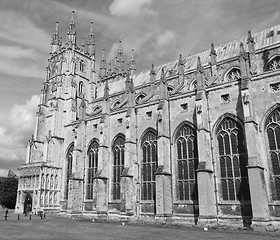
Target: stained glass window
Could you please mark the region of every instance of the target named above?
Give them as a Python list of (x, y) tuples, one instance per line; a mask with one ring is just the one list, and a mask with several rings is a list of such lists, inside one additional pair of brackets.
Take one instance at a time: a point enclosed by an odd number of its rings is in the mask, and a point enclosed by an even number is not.
[(220, 173), (220, 181), (221, 185), (222, 199), (226, 201), (245, 200), (249, 200), (250, 198), (249, 187), (248, 183), (247, 162), (248, 162), (244, 136), (243, 131), (241, 124), (236, 121), (232, 118), (226, 117), (220, 124), (218, 128), (218, 133), (217, 133), (219, 153)]
[(121, 196), (120, 195), (121, 191), (120, 190), (121, 174), (123, 170), (124, 166), (124, 160), (125, 148), (124, 150), (125, 142), (125, 138), (122, 136), (118, 136), (114, 142), (113, 147), (113, 179), (112, 184), (113, 184), (112, 188), (113, 194), (113, 200), (120, 200)]
[(66, 156), (67, 169), (66, 174), (66, 180), (65, 195), (65, 199), (68, 199), (68, 195), (69, 181), (70, 178), (72, 173), (73, 154), (74, 145), (72, 144), (68, 149)]
[(86, 199), (93, 199), (93, 179), (97, 171), (98, 163), (98, 146), (99, 148), (98, 142), (94, 141), (90, 144), (88, 151), (88, 162), (87, 177)]
[(142, 151), (143, 155), (142, 162), (142, 200), (154, 200), (155, 192), (155, 175), (158, 162), (157, 157), (157, 137), (156, 133), (152, 131), (148, 131), (143, 138), (142, 143)]
[(176, 135), (177, 155), (177, 200), (198, 200), (197, 189), (197, 180), (196, 171), (198, 164), (197, 144), (196, 131), (191, 127), (185, 124), (178, 131)]
[(277, 108), (270, 114), (266, 121), (266, 128), (269, 146), (269, 152), (271, 168), (271, 178), (272, 192), (272, 196), (273, 200), (280, 200), (280, 108)]
[(241, 78), (241, 74), (240, 69), (235, 67), (236, 68), (233, 68), (226, 74), (225, 81), (232, 81), (239, 80)]

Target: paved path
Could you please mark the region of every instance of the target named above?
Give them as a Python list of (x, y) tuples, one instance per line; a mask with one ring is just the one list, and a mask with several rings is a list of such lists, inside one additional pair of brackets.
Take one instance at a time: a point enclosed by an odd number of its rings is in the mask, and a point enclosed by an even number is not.
[(21, 215), (21, 219), (17, 221), (17, 215), (10, 214), (10, 218), (5, 222), (1, 215), (0, 224), (0, 239), (3, 240), (52, 240), (84, 240), (88, 239), (95, 240), (131, 240), (135, 239), (140, 240), (188, 240), (197, 239), (201, 240), (205, 239), (209, 240), (213, 239), (218, 240), (229, 240), (233, 239), (244, 240), (274, 240), (279, 239), (279, 235), (276, 237), (256, 233), (252, 231), (237, 231), (227, 232), (210, 228), (208, 232), (204, 232), (203, 229), (195, 228), (187, 228), (171, 227), (144, 225), (131, 225), (127, 224), (123, 226), (119, 223), (111, 223), (91, 222), (90, 220), (74, 219), (67, 217), (47, 215), (45, 219), (42, 219), (38, 216), (32, 216), (31, 220), (27, 217)]

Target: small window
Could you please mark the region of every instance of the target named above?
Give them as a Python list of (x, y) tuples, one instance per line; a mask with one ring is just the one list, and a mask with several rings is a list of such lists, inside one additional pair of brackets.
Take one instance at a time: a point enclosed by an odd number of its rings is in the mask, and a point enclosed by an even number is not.
[(223, 94), (225, 95), (221, 95), (221, 103), (223, 104), (231, 102), (230, 101), (230, 95), (228, 94)]
[(188, 111), (188, 103), (185, 103), (180, 105), (181, 107), (184, 111)]
[(274, 36), (274, 31), (272, 29), (269, 33), (268, 32), (266, 37), (269, 38)]
[(98, 129), (97, 128), (98, 124), (96, 123), (97, 124), (93, 124), (93, 129), (94, 131)]
[(277, 35), (280, 35), (280, 30), (278, 30), (277, 33)]
[(146, 119), (151, 119), (152, 117), (152, 111), (148, 111), (147, 113), (146, 111)]
[(278, 82), (276, 83), (270, 84), (270, 88), (272, 92), (279, 92), (280, 90), (280, 82)]
[(143, 93), (141, 93), (136, 97), (135, 101), (137, 104), (141, 102), (142, 100), (143, 99), (147, 96)]
[(80, 81), (79, 84), (79, 89), (78, 90), (80, 95), (83, 94), (83, 85), (84, 85), (82, 81)]
[(122, 125), (123, 120), (124, 119), (121, 118), (117, 119), (117, 125)]
[(80, 61), (80, 72), (84, 72), (84, 61), (82, 61), (84, 60)]

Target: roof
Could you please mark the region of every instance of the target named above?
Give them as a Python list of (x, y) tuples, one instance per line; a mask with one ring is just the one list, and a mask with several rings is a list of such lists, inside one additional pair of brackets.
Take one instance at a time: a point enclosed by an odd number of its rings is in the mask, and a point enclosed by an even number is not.
[[(280, 24), (252, 34), (255, 42), (255, 50), (261, 49), (270, 45), (280, 42)], [(222, 61), (239, 55), (239, 51), (240, 43), (242, 42), (246, 51), (248, 50), (247, 41), (247, 35), (240, 38), (220, 45), (215, 47), (217, 55), (217, 62)], [(196, 66), (197, 58), (200, 57), (202, 65), (207, 65), (210, 61), (210, 46), (209, 49), (202, 52), (198, 53), (188, 56), (183, 57), (182, 59), (185, 65), (185, 71), (195, 70)], [(165, 72), (172, 70), (176, 75), (178, 71), (177, 67), (178, 63), (178, 59), (172, 61), (162, 65), (155, 67), (156, 79), (160, 78), (161, 70), (164, 66)], [(136, 87), (144, 84), (149, 82), (149, 78), (150, 70), (146, 70), (137, 74), (133, 76), (134, 86)], [(113, 94), (125, 90), (125, 78), (121, 78), (121, 79), (113, 81), (109, 83), (110, 94)], [(103, 90), (104, 86), (102, 84), (98, 90), (98, 98), (103, 96)]]
[(17, 176), (12, 170), (4, 169), (0, 169), (0, 177), (11, 178), (17, 177)]

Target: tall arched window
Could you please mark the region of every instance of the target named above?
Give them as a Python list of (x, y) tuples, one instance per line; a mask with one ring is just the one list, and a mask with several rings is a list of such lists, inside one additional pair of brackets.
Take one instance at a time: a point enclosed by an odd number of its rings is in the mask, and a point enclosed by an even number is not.
[(124, 166), (124, 152), (125, 152), (124, 148), (125, 144), (125, 140), (124, 136), (118, 136), (115, 140), (113, 144), (113, 182), (112, 180), (113, 187), (112, 191), (113, 195), (113, 200), (120, 200), (120, 180), (121, 174), (123, 170)]
[(98, 149), (99, 145), (97, 141), (93, 141), (90, 145), (88, 151), (88, 161), (87, 178), (86, 197), (88, 199), (93, 199), (93, 179), (97, 171), (98, 163)]
[(266, 128), (269, 145), (269, 151), (271, 170), (271, 177), (272, 195), (272, 199), (275, 200), (280, 200), (280, 108), (278, 107), (270, 114), (266, 121)]
[(157, 136), (155, 132), (150, 130), (144, 136), (142, 142), (142, 151), (143, 155), (142, 164), (142, 200), (154, 200), (155, 192), (155, 174), (158, 162), (157, 155)]
[(198, 200), (197, 189), (197, 180), (196, 171), (198, 164), (197, 142), (196, 133), (195, 129), (186, 124), (184, 124), (177, 132), (176, 136), (177, 158), (177, 200)]
[(67, 166), (66, 175), (66, 180), (65, 195), (65, 199), (68, 199), (68, 195), (69, 181), (70, 178), (72, 173), (73, 154), (74, 145), (72, 143), (71, 145), (68, 149), (66, 156), (66, 162)]
[(217, 133), (219, 153), (220, 172), (220, 176), (222, 195), (222, 199), (226, 201), (245, 200), (249, 200), (250, 198), (247, 168), (246, 168), (248, 160), (247, 159), (247, 154), (244, 136), (243, 132), (243, 128), (240, 123), (229, 117), (227, 117), (219, 124)]

